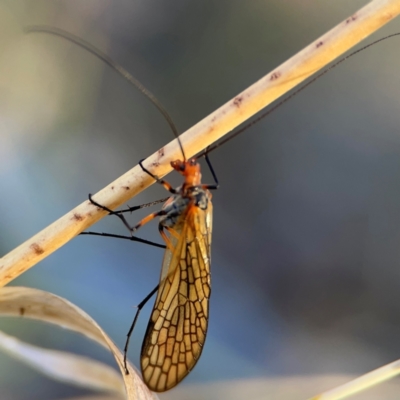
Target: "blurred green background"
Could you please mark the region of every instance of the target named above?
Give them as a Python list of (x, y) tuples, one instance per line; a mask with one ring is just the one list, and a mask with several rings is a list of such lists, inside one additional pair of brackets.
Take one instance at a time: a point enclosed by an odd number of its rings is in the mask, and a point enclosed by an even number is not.
[[(191, 399), (213, 398), (202, 392), (202, 386), (236, 380), (364, 373), (400, 357), (400, 56), (400, 38), (384, 42), (345, 62), (252, 129), (210, 154), (222, 187), (214, 195), (214, 220), (211, 311), (208, 338), (201, 359), (180, 390), (195, 384)], [(180, 130), (184, 131), (361, 7), (368, 1), (222, 0), (82, 0), (0, 0), (0, 253), (6, 253), (61, 216), (172, 139), (168, 126), (149, 101), (93, 56), (67, 41), (45, 34), (24, 35), (21, 27), (41, 24), (62, 28), (85, 39), (118, 61), (155, 94), (171, 114)], [(137, 305), (157, 283), (163, 251), (133, 243), (93, 237), (78, 237), (12, 283), (47, 290), (64, 297), (86, 310), (122, 348)], [(2, 400), (52, 399), (88, 393), (47, 379), (0, 352), (0, 388)], [(113, 364), (113, 357), (78, 335), (35, 322), (2, 318), (0, 329), (36, 345), (77, 352)], [(137, 364), (151, 304), (143, 312), (131, 343), (130, 358)], [(162, 188), (156, 184), (129, 204), (134, 205), (166, 196)], [(109, 218), (96, 225), (93, 230), (126, 234), (119, 222)], [(400, 20), (393, 22), (365, 42), (400, 30)], [(159, 241), (155, 223), (142, 229), (140, 236)], [(145, 214), (134, 213), (132, 223)], [(159, 398), (175, 398), (174, 391)], [(180, 179), (170, 176), (175, 185)], [(212, 181), (207, 172), (204, 181)]]

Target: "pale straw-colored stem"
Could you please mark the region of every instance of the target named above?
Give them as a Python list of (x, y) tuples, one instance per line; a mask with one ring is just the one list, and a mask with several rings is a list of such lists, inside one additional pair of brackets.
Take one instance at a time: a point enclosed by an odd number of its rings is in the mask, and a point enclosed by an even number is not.
[(344, 399), (385, 381), (394, 377), (400, 374), (400, 360), (393, 362), (368, 373), (351, 381), (310, 399), (311, 400), (335, 400)]
[[(218, 109), (180, 136), (186, 156), (190, 157), (201, 151), (297, 85), (394, 18), (400, 13), (400, 0), (374, 0), (327, 33), (316, 40), (300, 52)], [(9, 253), (0, 260), (0, 286), (4, 285), (34, 265), (106, 215), (105, 211), (99, 210), (87, 200)], [(136, 166), (99, 192), (93, 197), (96, 201), (112, 209), (121, 205), (155, 182), (140, 167)], [(176, 139), (146, 159), (145, 165), (151, 172), (160, 177), (171, 171), (170, 161), (182, 158), (181, 152)]]

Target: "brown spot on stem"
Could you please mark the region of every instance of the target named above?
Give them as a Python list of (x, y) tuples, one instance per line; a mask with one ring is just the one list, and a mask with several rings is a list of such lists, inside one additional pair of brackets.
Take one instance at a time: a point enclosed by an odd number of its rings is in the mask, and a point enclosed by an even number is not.
[(111, 189), (114, 190), (114, 186), (111, 186)]
[(81, 221), (84, 220), (84, 217), (78, 213), (74, 213), (73, 218), (73, 219), (77, 221)]
[(130, 190), (130, 187), (128, 186), (123, 186), (122, 188), (126, 190), (126, 191)]
[(316, 45), (317, 48), (321, 47), (321, 45), (322, 47), (324, 43), (323, 42), (323, 41), (319, 41)]
[(164, 148), (162, 148), (158, 150), (158, 158), (160, 159), (165, 156)]
[(42, 249), (37, 243), (33, 243), (30, 247), (35, 253), (36, 255), (40, 255), (44, 253), (43, 247)]
[(281, 74), (280, 72), (273, 72), (271, 75), (270, 80), (272, 81), (276, 80), (280, 78)]
[(235, 98), (233, 102), (236, 107), (240, 107), (241, 104), (243, 100), (243, 97), (241, 96), (239, 96)]
[(346, 20), (346, 24), (348, 24), (356, 20), (358, 19), (356, 18), (358, 18), (356, 14), (354, 14), (354, 15), (350, 17)]
[(24, 316), (25, 312), (25, 308), (24, 307), (20, 307), (19, 310), (19, 312), (20, 316)]

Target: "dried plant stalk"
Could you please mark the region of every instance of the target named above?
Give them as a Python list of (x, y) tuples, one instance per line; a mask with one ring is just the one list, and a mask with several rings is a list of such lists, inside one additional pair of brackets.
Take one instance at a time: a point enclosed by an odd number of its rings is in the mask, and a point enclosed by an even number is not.
[(391, 363), (381, 367), (335, 388), (325, 392), (310, 399), (311, 400), (338, 400), (348, 398), (355, 394), (368, 389), (374, 386), (392, 378), (400, 374), (400, 359)]
[[(211, 144), (297, 85), (394, 18), (400, 13), (400, 0), (374, 0), (308, 46), (290, 59), (218, 109), (180, 136), (187, 157), (191, 157)], [(0, 262), (0, 286), (3, 286), (50, 254), (107, 214), (93, 206), (89, 201), (85, 201), (71, 211), (2, 258)], [(155, 182), (140, 167), (136, 166), (95, 195), (95, 200), (113, 210)], [(175, 139), (148, 158), (145, 165), (152, 173), (162, 177), (171, 170), (170, 161), (183, 157)]]

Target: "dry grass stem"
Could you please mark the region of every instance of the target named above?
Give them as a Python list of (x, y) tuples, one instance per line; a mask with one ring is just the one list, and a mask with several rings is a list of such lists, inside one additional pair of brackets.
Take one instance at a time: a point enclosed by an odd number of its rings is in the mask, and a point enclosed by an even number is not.
[(325, 392), (310, 399), (311, 400), (338, 400), (348, 398), (353, 395), (370, 388), (394, 377), (400, 374), (400, 360), (396, 361), (379, 368), (331, 390)]
[[(191, 128), (180, 136), (187, 157), (191, 157), (219, 139), (262, 109), (300, 83), (397, 16), (400, 12), (400, 0), (374, 0), (318, 39), (284, 63)], [(107, 214), (93, 206), (89, 201), (85, 201), (27, 241), (9, 253), (0, 260), (0, 286), (3, 286), (50, 254), (103, 217)], [(113, 209), (123, 204), (155, 182), (139, 166), (135, 167), (110, 184), (95, 195), (95, 200)], [(160, 177), (171, 171), (170, 161), (182, 158), (176, 139), (146, 159), (145, 165), (150, 171)]]

